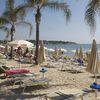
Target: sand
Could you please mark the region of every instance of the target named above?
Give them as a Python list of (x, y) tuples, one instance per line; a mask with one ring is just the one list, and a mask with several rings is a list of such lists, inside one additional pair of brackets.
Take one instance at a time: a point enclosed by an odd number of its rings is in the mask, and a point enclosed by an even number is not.
[[(96, 100), (94, 91), (91, 91), (90, 86), (90, 84), (94, 82), (94, 80), (93, 75), (85, 71), (85, 69), (84, 69), (80, 72), (73, 71), (67, 70), (61, 70), (62, 66), (63, 63), (60, 61), (54, 62), (48, 61), (49, 65), (49, 67), (46, 69), (48, 70), (45, 74), (45, 78), (47, 78), (51, 80), (48, 86), (33, 86), (27, 87), (24, 93), (21, 91), (23, 91), (23, 87), (20, 87), (19, 84), (17, 84), (12, 87), (13, 83), (12, 83), (6, 79), (8, 78), (3, 78), (3, 75), (0, 76), (0, 88), (1, 86), (0, 93), (0, 100), (45, 100), (44, 97), (48, 95), (52, 94), (57, 91), (60, 90), (70, 89), (74, 88), (82, 90), (88, 90), (88, 91), (84, 97), (84, 100)], [(26, 68), (31, 71), (29, 72), (33, 72), (35, 73), (40, 75), (36, 77), (42, 77), (42, 73), (39, 72), (40, 68), (41, 70), (41, 66), (45, 66), (47, 62), (41, 65), (36, 65), (24, 63), (21, 64), (21, 68)], [(14, 60), (7, 60), (6, 63), (7, 66), (12, 67), (19, 67), (19, 63)], [(69, 67), (74, 66), (71, 64), (67, 64), (67, 62), (65, 66), (71, 68)], [(100, 83), (100, 76), (98, 79), (98, 83)], [(80, 98), (76, 98), (75, 100), (81, 100)], [(50, 64), (54, 66), (52, 66), (50, 67)], [(76, 66), (77, 67), (78, 65), (73, 65)], [(99, 95), (100, 95), (99, 91), (98, 94)], [(56, 99), (54, 100), (58, 100), (60, 99)], [(65, 99), (68, 100), (70, 99)], [(51, 98), (50, 100), (52, 100)]]

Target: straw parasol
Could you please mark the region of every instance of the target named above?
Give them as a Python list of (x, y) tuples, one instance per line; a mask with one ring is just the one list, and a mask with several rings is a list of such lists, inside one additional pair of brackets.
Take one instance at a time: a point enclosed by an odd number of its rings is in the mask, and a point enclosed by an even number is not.
[(83, 59), (81, 58), (83, 58), (83, 52), (82, 47), (80, 47), (79, 54), (79, 58)]
[(53, 57), (57, 60), (59, 56), (59, 51), (55, 46), (55, 49), (53, 53)]
[(95, 82), (97, 82), (97, 79), (96, 74), (100, 73), (100, 68), (99, 63), (98, 54), (96, 42), (97, 41), (93, 40), (91, 51), (89, 58), (88, 63), (86, 70), (91, 73), (95, 75)]
[(79, 54), (78, 51), (78, 49), (76, 49), (75, 56), (77, 58)]
[[(97, 41), (93, 40), (91, 51), (88, 61), (88, 64), (86, 70), (91, 73), (94, 74), (95, 78), (95, 83), (97, 83), (97, 74), (100, 73), (100, 68), (99, 63), (98, 54), (96, 42)], [(95, 89), (95, 95), (97, 98), (97, 91)]]
[(45, 51), (43, 41), (41, 39), (40, 43), (39, 54), (39, 58), (38, 59), (39, 63), (43, 63), (44, 62), (46, 57), (45, 56)]

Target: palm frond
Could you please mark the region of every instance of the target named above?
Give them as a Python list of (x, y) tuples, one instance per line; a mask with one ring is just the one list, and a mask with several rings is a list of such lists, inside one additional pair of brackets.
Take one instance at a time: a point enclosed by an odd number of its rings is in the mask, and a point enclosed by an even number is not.
[(85, 14), (85, 19), (88, 25), (90, 26), (90, 30), (92, 34), (95, 32), (96, 26), (96, 15), (99, 10), (100, 4), (100, 0), (91, 0), (87, 6)]
[(35, 5), (42, 4), (40, 3), (44, 3), (49, 0), (26, 0), (28, 4)]
[(17, 18), (21, 20), (23, 20), (26, 15), (25, 8), (24, 6), (19, 6), (14, 9), (14, 14), (16, 17)]
[(9, 24), (9, 20), (3, 17), (0, 17), (0, 25)]
[(48, 7), (48, 8), (59, 11), (60, 10), (61, 12), (62, 10), (66, 18), (66, 22), (67, 21), (70, 19), (71, 13), (71, 12), (68, 5), (66, 4), (68, 3), (63, 3), (55, 1), (57, 2), (55, 2), (51, 1), (53, 2), (47, 2), (42, 5), (42, 8)]
[(11, 18), (11, 14), (10, 11), (6, 11), (4, 12), (3, 12), (2, 16), (9, 19), (8, 20), (12, 19)]
[(9, 18), (7, 19), (11, 22), (16, 22), (17, 16), (15, 14), (14, 8), (13, 10), (9, 11), (11, 10), (4, 11), (2, 15), (4, 16), (2, 17)]
[(3, 16), (7, 18), (12, 22), (16, 22), (18, 20), (16, 19), (23, 20), (24, 19), (25, 13), (25, 7), (28, 5), (23, 4), (25, 5), (20, 5), (16, 7), (14, 7), (14, 0), (7, 0), (7, 4), (6, 2), (7, 6), (8, 9), (5, 10), (3, 14)]
[(27, 9), (31, 8), (32, 6), (32, 11), (34, 6), (31, 2), (31, 4), (27, 3), (20, 5), (15, 8), (14, 11), (14, 15), (16, 15), (19, 19), (23, 20), (26, 15)]
[(4, 31), (6, 34), (6, 38), (8, 38), (10, 34), (8, 33), (10, 32), (8, 27), (4, 26), (0, 26), (0, 29)]
[(12, 11), (14, 8), (14, 0), (6, 0), (6, 7), (5, 11), (9, 11), (7, 10)]
[(37, 1), (35, 0), (27, 0), (25, 1), (29, 4), (33, 4)]
[(23, 25), (27, 27), (27, 25), (30, 29), (29, 34), (29, 36), (31, 36), (33, 28), (31, 24), (29, 22), (25, 21), (21, 21), (17, 23), (14, 25), (19, 25), (17, 26), (22, 25)]

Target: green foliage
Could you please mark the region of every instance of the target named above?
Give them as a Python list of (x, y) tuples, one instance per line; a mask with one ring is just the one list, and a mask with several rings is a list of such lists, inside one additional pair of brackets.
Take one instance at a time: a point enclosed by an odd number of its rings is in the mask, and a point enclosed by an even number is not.
[(91, 29), (91, 33), (94, 33), (96, 28), (96, 13), (97, 15), (100, 10), (100, 0), (89, 0), (89, 2), (86, 9), (85, 15), (85, 19), (87, 23), (90, 27)]
[[(15, 31), (15, 25), (19, 24), (23, 25), (21, 24), (26, 25), (30, 27), (30, 31), (29, 34), (33, 33), (32, 32), (32, 26), (29, 22), (23, 21), (24, 19), (25, 13), (25, 9), (22, 9), (24, 8), (20, 5), (19, 4), (16, 8), (15, 5), (14, 0), (6, 0), (6, 9), (5, 10), (0, 18), (0, 27), (1, 25), (0, 29), (4, 30), (7, 34), (9, 32), (5, 31), (7, 30), (6, 24), (7, 25), (8, 23), (11, 27), (12, 28), (8, 27), (10, 31), (9, 30), (10, 33), (6, 36), (9, 36), (10, 35), (12, 39), (10, 40), (13, 40), (13, 36)], [(4, 24), (5, 26), (6, 28), (4, 28)]]

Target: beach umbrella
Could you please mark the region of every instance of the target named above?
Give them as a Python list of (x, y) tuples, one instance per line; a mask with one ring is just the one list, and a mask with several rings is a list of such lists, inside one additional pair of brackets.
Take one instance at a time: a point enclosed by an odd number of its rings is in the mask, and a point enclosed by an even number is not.
[(39, 51), (39, 55), (38, 59), (39, 63), (43, 63), (44, 62), (46, 57), (45, 56), (45, 50), (43, 41), (41, 39), (40, 44)]
[(0, 44), (0, 48), (3, 49), (6, 47), (2, 45), (1, 46)]
[(82, 47), (80, 47), (79, 54), (79, 58), (83, 59), (81, 58), (83, 58), (83, 52)]
[(61, 55), (65, 52), (60, 49), (62, 48), (58, 49), (58, 55), (61, 56), (63, 56)]
[(5, 46), (4, 54), (8, 54), (8, 52), (9, 48), (7, 44)]
[(17, 47), (21, 46), (19, 47), (28, 47), (29, 48), (34, 46), (33, 43), (30, 42), (25, 40), (15, 40), (8, 43), (9, 46)]
[(88, 52), (86, 52), (84, 56), (84, 60), (87, 61), (89, 60), (90, 53)]
[(5, 48), (5, 46), (1, 45), (0, 46), (0, 52), (3, 52)]
[[(95, 78), (95, 83), (97, 83), (97, 74), (100, 73), (100, 67), (99, 63), (98, 54), (96, 42), (97, 41), (93, 40), (91, 51), (90, 56), (89, 54), (88, 64), (86, 70), (87, 71), (93, 74), (94, 74)], [(95, 95), (97, 98), (97, 91), (95, 89)]]
[(59, 55), (59, 51), (55, 46), (55, 51), (53, 53), (53, 57), (56, 59), (58, 59)]
[(75, 56), (77, 58), (79, 54), (78, 51), (78, 49), (76, 49)]
[(96, 42), (97, 41), (93, 40), (91, 51), (90, 55), (89, 56), (88, 62), (86, 70), (91, 73), (95, 75), (95, 82), (97, 82), (97, 79), (96, 74), (100, 73), (100, 68), (99, 63), (98, 54)]

